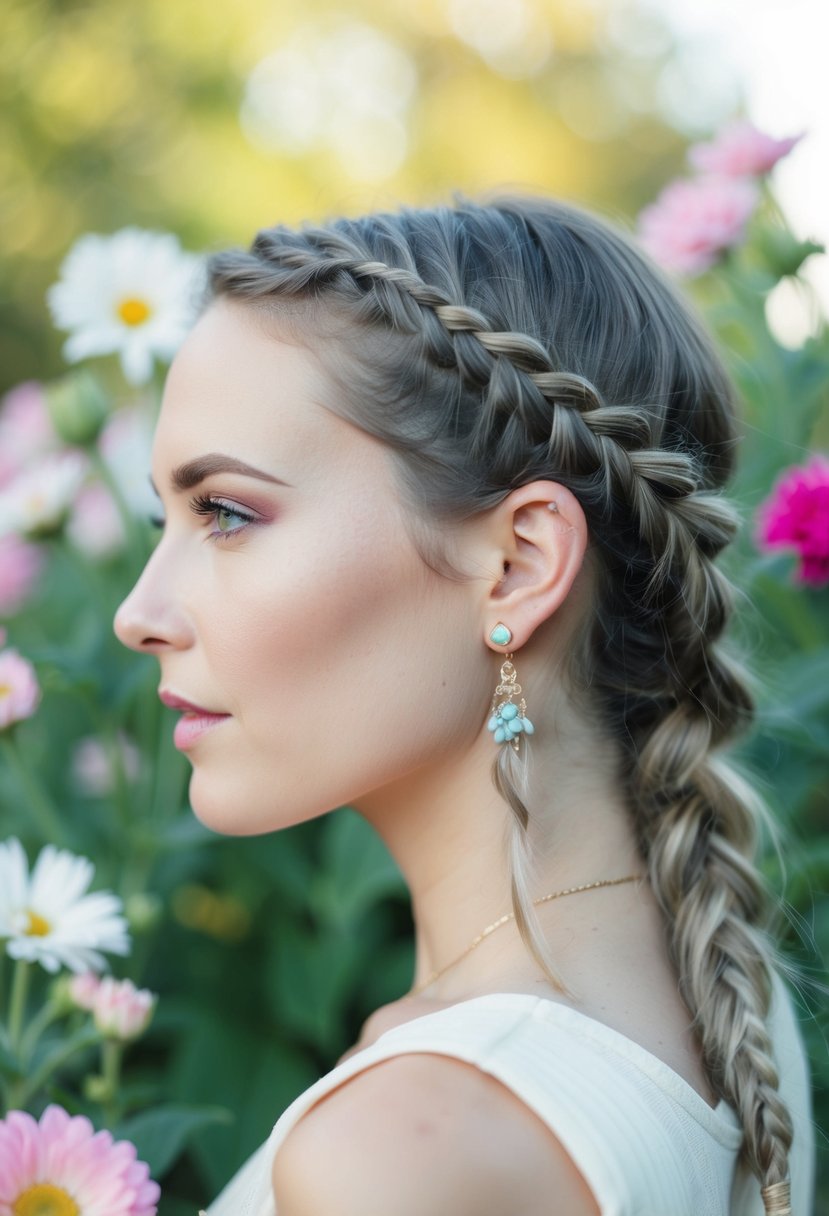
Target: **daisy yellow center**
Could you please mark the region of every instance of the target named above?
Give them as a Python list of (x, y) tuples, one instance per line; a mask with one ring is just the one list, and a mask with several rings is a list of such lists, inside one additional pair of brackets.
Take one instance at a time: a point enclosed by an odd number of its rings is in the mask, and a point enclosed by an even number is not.
[(24, 931), (24, 935), (35, 936), (47, 936), (51, 931), (51, 927), (48, 921), (37, 913), (29, 909), (25, 913), (28, 917), (28, 925)]
[(80, 1208), (64, 1189), (48, 1183), (37, 1183), (23, 1191), (12, 1203), (11, 1210), (13, 1216), (80, 1216)]
[(4, 684), (0, 683), (0, 698), (6, 697), (11, 695), (12, 691), (12, 686), (8, 684)]
[(136, 297), (129, 297), (122, 300), (117, 307), (117, 313), (121, 321), (128, 326), (133, 327), (139, 326), (146, 322), (152, 313), (148, 304), (143, 299)]

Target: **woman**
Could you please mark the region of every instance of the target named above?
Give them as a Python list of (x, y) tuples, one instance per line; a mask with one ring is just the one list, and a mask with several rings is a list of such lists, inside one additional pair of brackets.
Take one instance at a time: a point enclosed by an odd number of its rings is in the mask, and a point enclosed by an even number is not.
[(163, 537), (115, 620), (121, 641), (160, 660), (162, 699), (187, 709), (175, 733), (192, 764), (190, 803), (202, 822), (223, 834), (264, 834), (350, 804), (379, 831), (410, 885), (416, 929), (416, 972), (410, 993), (371, 1015), (355, 1048), (288, 1108), (265, 1143), (210, 1208), (210, 1216), (422, 1216), (622, 1216), (717, 1216), (810, 1211), (812, 1152), (806, 1061), (771, 930), (772, 903), (752, 860), (761, 800), (717, 751), (751, 720), (752, 702), (741, 665), (720, 643), (736, 594), (713, 560), (735, 534), (739, 516), (720, 491), (733, 469), (737, 434), (732, 390), (707, 336), (674, 291), (624, 237), (583, 212), (540, 199), (508, 197), (259, 233), (250, 251), (214, 254), (209, 265), (210, 300), (170, 370), (153, 450), (155, 481), (166, 512)]

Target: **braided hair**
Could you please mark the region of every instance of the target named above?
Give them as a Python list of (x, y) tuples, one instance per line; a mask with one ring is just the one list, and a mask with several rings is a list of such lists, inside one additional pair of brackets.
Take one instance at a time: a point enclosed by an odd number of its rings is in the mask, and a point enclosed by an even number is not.
[[(781, 1212), (793, 1129), (782, 1098), (767, 1025), (774, 968), (786, 969), (771, 928), (775, 903), (757, 868), (758, 824), (768, 813), (758, 793), (717, 750), (749, 726), (754, 710), (751, 673), (721, 636), (736, 604), (737, 589), (713, 562), (740, 527), (740, 514), (721, 492), (733, 471), (737, 435), (734, 391), (706, 331), (673, 287), (622, 233), (580, 209), (538, 198), (505, 196), (336, 221), (325, 226), (271, 227), (258, 233), (249, 251), (220, 251), (208, 260), (208, 297), (236, 298), (317, 339), (314, 349), (339, 388), (335, 409), (389, 446), (424, 561), (452, 576), (442, 549), (440, 523), (482, 513), (534, 478), (555, 479), (573, 492), (585, 512), (597, 578), (594, 602), (560, 676), (574, 696), (584, 695), (622, 756), (620, 777), (650, 882), (664, 916), (667, 941), (713, 1088), (737, 1110), (744, 1131), (743, 1154), (763, 1188), (766, 1210)], [(509, 809), (508, 838), (513, 913), (523, 941), (554, 986), (567, 992), (549, 955), (531, 898), (526, 772), (512, 748), (503, 747), (493, 762), (493, 781)]]

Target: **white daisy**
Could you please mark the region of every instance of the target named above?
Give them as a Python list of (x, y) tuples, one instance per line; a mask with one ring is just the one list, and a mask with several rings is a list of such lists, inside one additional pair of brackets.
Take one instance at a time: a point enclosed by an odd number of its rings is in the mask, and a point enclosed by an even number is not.
[(126, 380), (138, 386), (151, 378), (154, 358), (171, 359), (194, 320), (202, 278), (202, 259), (184, 252), (174, 235), (128, 227), (108, 237), (88, 233), (77, 241), (61, 265), (60, 280), (46, 292), (56, 326), (71, 333), (64, 347), (64, 356), (73, 363), (91, 356), (118, 353)]
[(44, 455), (4, 485), (0, 493), (0, 536), (14, 532), (30, 538), (51, 534), (59, 530), (88, 471), (88, 459), (84, 453), (76, 449), (65, 449)]
[(0, 939), (6, 939), (6, 951), (13, 958), (39, 963), (52, 974), (63, 966), (76, 973), (104, 970), (106, 962), (100, 951), (124, 955), (129, 953), (130, 941), (120, 899), (110, 892), (86, 893), (94, 873), (94, 866), (89, 860), (48, 844), (43, 848), (30, 875), (26, 856), (18, 839), (12, 838), (0, 845)]

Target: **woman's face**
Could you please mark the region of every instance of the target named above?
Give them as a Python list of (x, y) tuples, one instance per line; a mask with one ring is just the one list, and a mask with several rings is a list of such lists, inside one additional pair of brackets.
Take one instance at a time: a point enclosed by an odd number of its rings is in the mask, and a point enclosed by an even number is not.
[[(193, 767), (189, 798), (197, 816), (215, 831), (251, 835), (299, 822), (387, 787), (473, 741), (486, 717), (492, 666), (473, 584), (441, 578), (426, 566), (408, 538), (388, 452), (381, 443), (319, 404), (331, 389), (309, 350), (277, 339), (254, 310), (222, 299), (212, 304), (188, 336), (170, 369), (153, 448), (153, 480), (162, 501), (165, 529), (139, 580), (115, 614), (115, 633), (124, 644), (160, 660), (160, 689), (227, 718), (183, 746)], [(208, 457), (213, 463), (244, 462), (257, 472), (206, 470)], [(220, 500), (222, 506), (197, 513), (198, 497)]]

